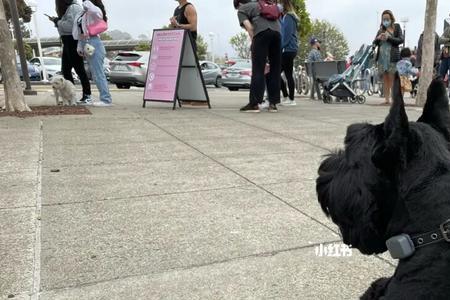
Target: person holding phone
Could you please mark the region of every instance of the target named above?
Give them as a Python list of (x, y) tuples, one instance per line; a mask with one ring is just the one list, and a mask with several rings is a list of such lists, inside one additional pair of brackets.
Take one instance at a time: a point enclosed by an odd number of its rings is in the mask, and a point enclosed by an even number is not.
[(390, 10), (385, 10), (382, 14), (382, 18), (380, 28), (373, 43), (378, 49), (376, 59), (379, 74), (383, 74), (385, 102), (381, 104), (390, 104), (391, 90), (393, 85), (394, 77), (396, 70), (396, 64), (400, 59), (400, 51), (399, 47), (404, 41), (403, 33), (401, 27), (398, 23), (395, 23), (395, 18), (393, 14)]
[(80, 57), (82, 56), (86, 58), (94, 80), (100, 95), (100, 100), (93, 103), (94, 106), (108, 107), (113, 105), (112, 102), (112, 97), (109, 88), (107, 79), (104, 70), (104, 61), (106, 54), (106, 50), (102, 41), (98, 33), (92, 33), (89, 29), (90, 26), (101, 23), (107, 24), (108, 19), (104, 5), (102, 0), (83, 0), (82, 4), (83, 10), (75, 19), (73, 26), (73, 35), (78, 40), (78, 47), (77, 51)]
[(92, 105), (90, 83), (84, 67), (84, 63), (83, 58), (78, 55), (77, 50), (78, 41), (74, 39), (72, 34), (73, 26), (76, 16), (80, 14), (83, 10), (76, 0), (55, 0), (57, 17), (52, 17), (48, 16), (58, 30), (60, 36), (63, 44), (62, 61), (62, 73), (64, 78), (74, 83), (72, 72), (73, 68), (80, 79), (82, 86), (83, 94), (82, 98), (78, 101), (79, 104), (84, 105)]

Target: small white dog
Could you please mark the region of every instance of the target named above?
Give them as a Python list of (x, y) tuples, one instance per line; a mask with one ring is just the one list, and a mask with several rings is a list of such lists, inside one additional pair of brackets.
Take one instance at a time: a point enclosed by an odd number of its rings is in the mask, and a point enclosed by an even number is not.
[[(54, 93), (56, 100), (56, 105), (76, 105), (76, 94), (75, 87), (72, 82), (66, 80), (61, 76), (56, 76), (52, 78), (51, 83)], [(62, 100), (60, 102), (60, 98), (61, 96)]]

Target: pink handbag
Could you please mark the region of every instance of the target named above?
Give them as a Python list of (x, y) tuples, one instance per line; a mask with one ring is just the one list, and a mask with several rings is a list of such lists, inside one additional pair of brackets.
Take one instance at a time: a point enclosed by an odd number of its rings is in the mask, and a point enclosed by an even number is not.
[(102, 19), (100, 19), (96, 22), (91, 24), (90, 23), (87, 27), (89, 35), (90, 36), (95, 36), (104, 32), (107, 31), (108, 27), (108, 26), (107, 22)]

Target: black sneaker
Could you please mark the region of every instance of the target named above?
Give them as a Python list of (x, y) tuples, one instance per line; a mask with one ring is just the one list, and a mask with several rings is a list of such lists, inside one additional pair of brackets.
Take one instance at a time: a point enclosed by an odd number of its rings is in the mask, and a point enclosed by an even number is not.
[(269, 112), (273, 113), (277, 113), (278, 111), (276, 104), (270, 104), (268, 109), (269, 111)]
[(247, 105), (241, 108), (240, 111), (242, 112), (255, 113), (259, 113), (260, 111), (259, 107), (260, 106), (256, 105), (247, 104)]
[(83, 97), (78, 101), (77, 102), (78, 105), (87, 106), (92, 105), (92, 100), (91, 95), (83, 95)]

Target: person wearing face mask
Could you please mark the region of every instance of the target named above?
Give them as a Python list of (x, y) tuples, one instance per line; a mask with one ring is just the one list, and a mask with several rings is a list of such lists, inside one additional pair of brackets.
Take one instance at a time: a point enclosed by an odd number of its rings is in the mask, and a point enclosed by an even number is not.
[(391, 91), (395, 75), (397, 62), (400, 61), (400, 51), (399, 47), (404, 41), (403, 33), (401, 27), (398, 23), (395, 23), (395, 18), (393, 14), (390, 10), (387, 10), (382, 13), (382, 18), (380, 28), (373, 43), (378, 49), (376, 57), (376, 61), (378, 66), (378, 72), (383, 75), (385, 101), (381, 104), (390, 104)]
[(194, 49), (196, 52), (197, 28), (197, 22), (198, 22), (196, 9), (193, 5), (186, 0), (175, 0), (180, 4), (175, 10), (173, 15), (170, 19), (170, 25), (172, 28), (176, 28), (189, 30), (192, 39), (194, 43)]
[[(104, 70), (104, 60), (106, 55), (106, 51), (103, 43), (98, 35), (90, 35), (89, 30), (89, 25), (97, 24), (102, 21), (107, 22), (108, 19), (106, 13), (102, 0), (83, 0), (83, 10), (75, 20), (73, 27), (73, 35), (79, 40), (78, 43), (77, 51), (79, 55), (86, 58), (94, 80), (100, 94), (100, 100), (92, 103), (84, 103), (87, 105), (93, 104), (95, 106), (100, 106), (105, 107), (112, 106), (112, 98), (109, 89), (108, 84)], [(93, 53), (89, 53), (87, 45), (93, 48)]]
[(294, 67), (294, 60), (297, 55), (298, 49), (298, 32), (299, 18), (295, 12), (294, 6), (291, 0), (280, 0), (281, 10), (283, 15), (281, 19), (282, 47), (282, 72), (284, 72), (287, 82), (287, 89), (284, 80), (281, 80), (281, 88), (283, 95), (282, 105), (295, 106), (296, 104), (294, 97), (295, 93), (295, 83), (293, 75)]

